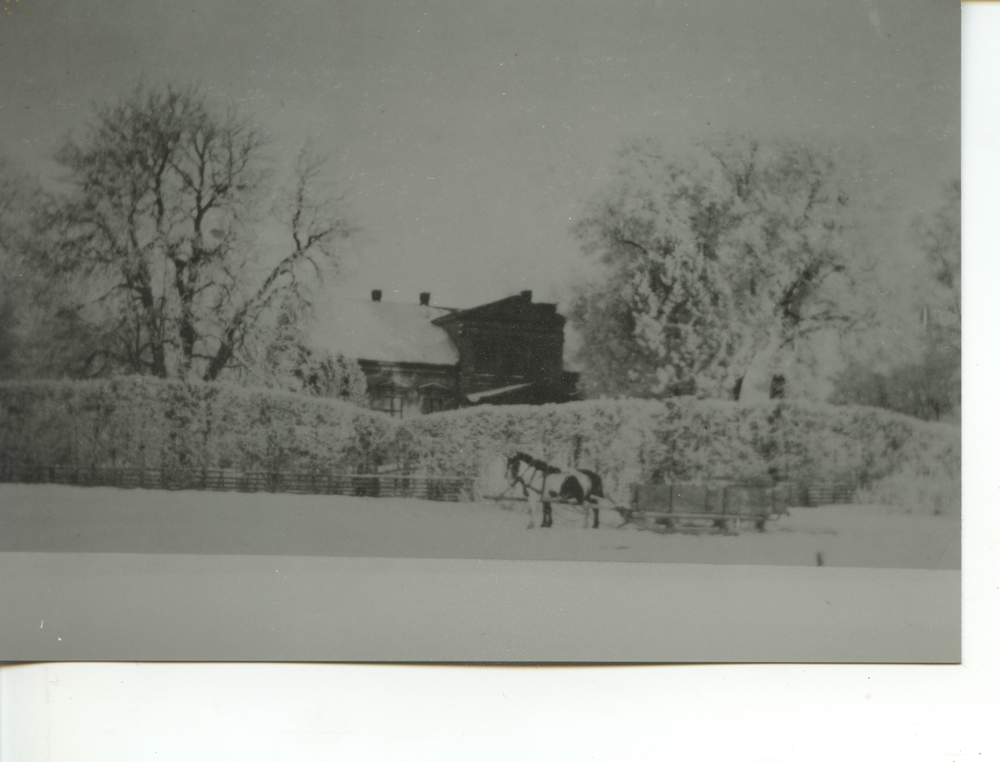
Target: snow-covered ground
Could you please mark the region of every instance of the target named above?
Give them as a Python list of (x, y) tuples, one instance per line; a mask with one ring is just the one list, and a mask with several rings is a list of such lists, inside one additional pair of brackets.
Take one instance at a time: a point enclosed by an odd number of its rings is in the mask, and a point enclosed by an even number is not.
[(556, 506), (552, 529), (529, 528), (530, 519), (521, 504), (508, 511), (494, 503), (444, 503), (419, 500), (315, 496), (78, 488), (54, 485), (0, 485), (0, 551), (231, 554), (306, 556), (601, 561), (773, 565), (902, 568), (947, 570), (960, 568), (960, 523), (957, 518), (892, 514), (877, 506), (838, 506), (792, 509), (790, 515), (770, 523), (765, 532), (745, 531), (736, 537), (716, 534), (661, 534), (622, 524), (617, 512), (603, 511), (600, 530), (584, 529), (583, 515), (568, 507)]

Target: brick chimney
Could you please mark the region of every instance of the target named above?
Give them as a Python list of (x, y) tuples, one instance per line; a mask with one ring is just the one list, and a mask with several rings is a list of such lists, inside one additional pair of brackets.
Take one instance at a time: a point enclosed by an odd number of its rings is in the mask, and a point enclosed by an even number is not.
[(520, 292), (521, 298), (527, 302), (531, 302), (532, 298), (532, 290), (524, 290)]
[(420, 305), (425, 306), (429, 305), (431, 295), (430, 292), (421, 292), (419, 296), (420, 301)]
[(371, 290), (371, 298), (373, 302), (380, 302), (382, 295), (382, 290)]

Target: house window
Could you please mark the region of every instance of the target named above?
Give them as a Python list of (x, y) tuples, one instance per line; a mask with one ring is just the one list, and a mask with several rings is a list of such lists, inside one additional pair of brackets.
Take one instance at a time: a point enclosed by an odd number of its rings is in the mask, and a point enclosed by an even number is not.
[(784, 375), (780, 374), (772, 376), (770, 387), (770, 399), (781, 399), (785, 397), (786, 381)]
[(374, 403), (373, 408), (387, 413), (394, 417), (403, 417), (403, 398), (400, 396), (387, 396), (376, 399)]
[(446, 399), (435, 397), (425, 397), (422, 401), (422, 413), (425, 414), (442, 411), (446, 409), (447, 401)]
[(531, 343), (523, 338), (508, 336), (502, 336), (495, 339), (492, 346), (493, 352), (493, 372), (503, 378), (522, 377), (528, 373), (529, 369), (528, 355)]

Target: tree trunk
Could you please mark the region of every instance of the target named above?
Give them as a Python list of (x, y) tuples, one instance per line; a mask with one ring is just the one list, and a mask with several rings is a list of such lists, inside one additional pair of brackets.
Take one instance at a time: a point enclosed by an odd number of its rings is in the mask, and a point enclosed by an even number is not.
[(773, 371), (775, 360), (782, 346), (782, 338), (780, 330), (772, 330), (766, 345), (755, 353), (742, 380), (737, 398), (740, 403), (749, 405), (770, 400)]
[(193, 358), (194, 347), (198, 337), (192, 312), (192, 302), (194, 290), (194, 277), (193, 272), (185, 261), (174, 259), (174, 283), (180, 303), (180, 317), (179, 336), (181, 347), (181, 365), (178, 375), (182, 378), (186, 378), (190, 370)]
[[(224, 340), (215, 355), (211, 360), (207, 369), (203, 377), (203, 381), (214, 381), (225, 367), (234, 354), (231, 346), (228, 342)], [(228, 331), (226, 339), (231, 339)]]
[(155, 298), (149, 282), (149, 277), (144, 268), (140, 273), (140, 283), (137, 289), (143, 310), (152, 354), (152, 362), (150, 368), (153, 375), (159, 378), (167, 378), (166, 353), (162, 336), (160, 332), (161, 324), (155, 306)]
[(167, 378), (167, 373), (165, 353), (162, 343), (153, 341), (152, 346), (153, 361), (151, 367), (151, 371), (153, 375), (159, 378)]

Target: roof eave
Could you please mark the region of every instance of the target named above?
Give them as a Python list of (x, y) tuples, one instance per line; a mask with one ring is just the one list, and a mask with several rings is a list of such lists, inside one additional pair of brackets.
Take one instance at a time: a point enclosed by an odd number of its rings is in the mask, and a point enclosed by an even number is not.
[[(537, 302), (531, 302), (530, 298), (526, 300), (524, 294), (517, 294), (496, 301), (466, 309), (462, 309), (439, 317), (432, 320), (432, 324), (440, 327), (451, 322), (469, 317), (473, 317), (486, 311), (506, 303), (518, 301), (526, 301), (535, 308), (549, 303)], [(565, 324), (567, 318), (555, 311), (554, 303), (551, 315), (553, 320)]]

